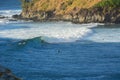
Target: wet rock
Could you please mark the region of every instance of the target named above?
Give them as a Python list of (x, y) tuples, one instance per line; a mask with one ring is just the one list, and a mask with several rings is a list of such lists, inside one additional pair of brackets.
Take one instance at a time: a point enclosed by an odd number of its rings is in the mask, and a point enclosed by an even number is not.
[(100, 8), (95, 8), (91, 9), (81, 9), (79, 13), (78, 12), (79, 22), (82, 23), (88, 23), (92, 22), (107, 23), (120, 23), (120, 17), (119, 19), (120, 15), (120, 11), (119, 8), (111, 9), (112, 10), (107, 10), (107, 8), (102, 8), (104, 9)]
[(99, 23), (120, 23), (120, 9), (119, 7), (117, 8), (110, 9), (108, 6), (108, 8), (106, 7), (104, 8), (98, 7), (94, 8), (86, 9), (81, 9), (78, 11), (77, 9), (77, 12), (73, 13), (64, 14), (60, 15), (55, 14), (54, 9), (53, 11), (49, 11), (45, 12), (46, 11), (33, 11), (35, 12), (29, 11), (23, 11), (19, 17), (18, 15), (12, 16), (16, 18), (17, 17), (24, 19), (29, 19), (35, 21), (42, 21), (55, 20), (59, 21), (60, 20), (66, 21), (70, 21), (74, 23), (94, 23), (92, 22)]
[(12, 18), (16, 18), (17, 19), (21, 18), (21, 15), (16, 15), (18, 14), (14, 15), (13, 14)]
[(1, 15), (0, 14), (0, 19), (4, 19), (6, 17)]
[(13, 75), (11, 71), (8, 69), (4, 67), (0, 66), (0, 80), (22, 80)]

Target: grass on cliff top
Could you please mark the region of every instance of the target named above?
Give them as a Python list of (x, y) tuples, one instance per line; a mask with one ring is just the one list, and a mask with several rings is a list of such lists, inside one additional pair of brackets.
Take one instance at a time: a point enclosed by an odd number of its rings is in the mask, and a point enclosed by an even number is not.
[(56, 14), (62, 14), (69, 13), (74, 12), (72, 13), (79, 11), (79, 9), (84, 8), (89, 8), (93, 6), (102, 0), (30, 0), (30, 2), (25, 2), (25, 0), (22, 0), (22, 5), (24, 10), (28, 9), (26, 10), (37, 11), (53, 11), (54, 10)]
[(120, 7), (120, 0), (27, 0), (27, 1), (30, 1), (30, 2), (26, 2), (26, 1), (26, 0), (23, 0), (22, 1), (23, 10), (25, 10), (34, 12), (38, 11), (36, 12), (45, 11), (55, 11), (55, 14), (61, 15), (64, 14), (75, 13), (76, 11), (76, 13), (82, 8), (86, 8), (88, 9), (92, 7), (103, 7), (101, 8), (108, 7), (113, 7), (111, 8), (116, 7)]
[(104, 8), (105, 7), (110, 7), (115, 8), (116, 7), (120, 7), (120, 0), (102, 0), (102, 1), (95, 5), (95, 7), (100, 7)]

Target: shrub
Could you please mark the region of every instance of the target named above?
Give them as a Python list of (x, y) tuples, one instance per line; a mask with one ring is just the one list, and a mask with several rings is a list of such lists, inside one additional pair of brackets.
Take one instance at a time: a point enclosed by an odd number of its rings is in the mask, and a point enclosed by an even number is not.
[(95, 5), (95, 7), (114, 7), (112, 8), (116, 7), (120, 7), (120, 0), (102, 0), (102, 1)]

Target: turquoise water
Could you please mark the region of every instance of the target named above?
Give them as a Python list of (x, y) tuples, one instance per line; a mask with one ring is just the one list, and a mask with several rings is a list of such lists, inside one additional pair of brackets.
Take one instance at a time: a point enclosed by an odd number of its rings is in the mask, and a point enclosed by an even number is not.
[[(43, 22), (21, 21), (9, 21), (9, 20), (13, 14), (19, 14), (21, 10), (18, 8), (20, 7), (15, 5), (16, 9), (11, 8), (13, 7), (7, 9), (3, 8), (5, 10), (0, 10), (0, 14), (6, 16), (10, 17), (5, 19), (0, 19), (0, 65), (6, 66), (7, 67), (11, 69), (14, 73), (16, 75), (24, 80), (120, 80), (120, 29), (120, 25), (118, 24), (106, 25), (97, 23), (83, 24), (73, 24), (69, 22)], [(1, 7), (5, 7), (4, 5)]]

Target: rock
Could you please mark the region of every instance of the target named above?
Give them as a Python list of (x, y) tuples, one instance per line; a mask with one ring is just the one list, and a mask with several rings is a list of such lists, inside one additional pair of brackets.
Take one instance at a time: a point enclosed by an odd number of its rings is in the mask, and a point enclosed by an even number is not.
[[(12, 17), (16, 17), (20, 19), (24, 19), (36, 21), (49, 21), (53, 20), (57, 21), (61, 20), (66, 21), (70, 21), (76, 23), (94, 23), (92, 22), (99, 23), (120, 23), (120, 4), (119, 6), (120, 1), (119, 0), (115, 2), (114, 1), (114, 0), (107, 0), (108, 2), (108, 4), (104, 4), (104, 6), (97, 5), (102, 3), (102, 1), (104, 2), (104, 0), (79, 0), (78, 1), (74, 0), (55, 0), (57, 1), (51, 0), (33, 0), (29, 1), (31, 2), (24, 0), (22, 0), (23, 9), (21, 14), (19, 15), (21, 16), (16, 15)], [(113, 2), (111, 6), (111, 1)], [(108, 5), (109, 3), (109, 7)]]
[[(120, 23), (120, 11), (119, 10), (120, 8), (110, 9), (112, 10), (108, 11), (107, 8), (102, 8), (104, 9), (100, 8), (93, 8), (91, 9), (81, 9), (78, 14), (79, 22), (79, 23), (89, 23), (93, 22), (106, 23)], [(77, 21), (78, 22), (77, 20), (74, 20), (74, 22)], [(77, 19), (76, 17), (75, 19)]]
[[(74, 7), (72, 11), (67, 13), (63, 13), (58, 15), (56, 10), (53, 10), (55, 9), (48, 11), (50, 10), (38, 11), (37, 9), (35, 10), (31, 10), (31, 8), (26, 7), (22, 12), (20, 15), (14, 15), (13, 18), (23, 19), (27, 20), (40, 21), (49, 21), (53, 20), (57, 21), (61, 20), (66, 21), (70, 21), (74, 23), (120, 23), (120, 7), (112, 7), (114, 8), (108, 7), (96, 7), (86, 8), (82, 8), (80, 9), (76, 7), (75, 8)], [(61, 12), (63, 11), (62, 9)]]
[(72, 21), (73, 17), (70, 15), (63, 15), (63, 19), (67, 21)]
[(20, 19), (21, 17), (21, 15), (16, 15), (18, 14), (14, 15), (13, 14), (12, 18)]
[(0, 66), (0, 80), (22, 80), (13, 75), (11, 71), (8, 69), (4, 67)]
[(20, 15), (14, 15), (11, 17), (16, 18), (20, 17), (18, 16)]
[(5, 17), (1, 15), (0, 14), (0, 19), (4, 19)]

